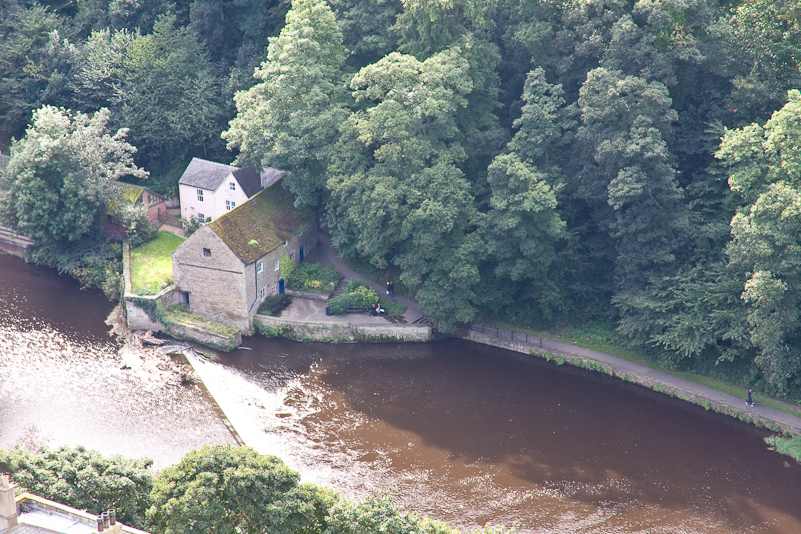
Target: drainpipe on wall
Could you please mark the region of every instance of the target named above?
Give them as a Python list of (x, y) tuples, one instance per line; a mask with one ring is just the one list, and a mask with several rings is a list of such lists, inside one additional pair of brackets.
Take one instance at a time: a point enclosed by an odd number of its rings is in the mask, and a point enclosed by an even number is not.
[(256, 260), (253, 265), (254, 265), (254, 273), (255, 289), (255, 293), (254, 300), (250, 307), (248, 311), (248, 316), (249, 316), (253, 308), (258, 301), (258, 271), (256, 267), (259, 260)]

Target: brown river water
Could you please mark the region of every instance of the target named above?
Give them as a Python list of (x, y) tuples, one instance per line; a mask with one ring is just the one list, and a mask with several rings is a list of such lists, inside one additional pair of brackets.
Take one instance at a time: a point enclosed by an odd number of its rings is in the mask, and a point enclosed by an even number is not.
[[(465, 529), (488, 523), (514, 525), (523, 533), (801, 533), (801, 465), (768, 449), (763, 440), (765, 431), (619, 380), (460, 340), (421, 344), (333, 345), (250, 338), (246, 346), (207, 365), (226, 390), (219, 399), (247, 442), (259, 450), (279, 455), (307, 481), (328, 485), (351, 499), (390, 492), (401, 508), (448, 522)], [(135, 370), (125, 370), (104, 321), (112, 306), (96, 291), (81, 291), (75, 283), (48, 270), (0, 254), (0, 447), (8, 447), (33, 430), (51, 445), (80, 443), (108, 454), (152, 457), (159, 468), (177, 461), (186, 451), (208, 444), (234, 442), (218, 407), (200, 384), (181, 388)]]

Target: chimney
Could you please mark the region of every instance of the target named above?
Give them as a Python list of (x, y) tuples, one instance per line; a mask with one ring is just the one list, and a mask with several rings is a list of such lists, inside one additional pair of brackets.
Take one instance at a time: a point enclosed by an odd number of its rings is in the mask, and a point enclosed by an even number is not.
[(14, 491), (15, 485), (10, 484), (8, 475), (0, 475), (0, 531), (10, 528), (18, 524), (16, 506), (15, 493)]
[(116, 510), (111, 509), (97, 516), (97, 532), (105, 534), (117, 534), (121, 532), (122, 528), (122, 524), (116, 522)]

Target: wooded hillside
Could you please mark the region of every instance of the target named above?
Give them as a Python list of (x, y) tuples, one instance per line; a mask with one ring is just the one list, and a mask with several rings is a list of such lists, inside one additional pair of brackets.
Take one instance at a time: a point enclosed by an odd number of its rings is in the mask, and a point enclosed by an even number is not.
[(126, 127), (137, 165), (149, 172), (148, 186), (163, 194), (174, 191), (181, 172), (192, 156), (241, 165), (262, 164), (291, 171), (285, 182), (300, 204), (318, 211), (341, 253), (364, 260), (399, 281), (444, 332), (479, 315), (529, 326), (594, 321), (612, 325), (655, 357), (678, 366), (709, 368), (793, 398), (801, 398), (801, 8), (795, 0), (704, 1), (694, 0), (296, 0), (292, 3), (266, 0), (80, 0), (42, 4), (2, 0), (0, 12), (0, 146), (24, 135), (35, 111), (47, 104), (90, 115), (106, 107), (111, 131)]

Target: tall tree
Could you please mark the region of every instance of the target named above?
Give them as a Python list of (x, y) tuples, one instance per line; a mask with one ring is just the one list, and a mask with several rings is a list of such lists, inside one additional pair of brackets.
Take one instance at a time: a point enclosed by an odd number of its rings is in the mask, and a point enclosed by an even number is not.
[(650, 82), (634, 76), (625, 76), (620, 72), (599, 68), (590, 72), (581, 91), (579, 102), (582, 114), (582, 125), (577, 132), (582, 165), (572, 184), (578, 194), (593, 205), (595, 216), (604, 221), (616, 244), (615, 256), (616, 300), (622, 312), (622, 330), (644, 342), (641, 331), (649, 326), (638, 320), (637, 296), (650, 285), (654, 279), (675, 273), (677, 255), (687, 238), (688, 224), (687, 210), (683, 202), (683, 192), (677, 183), (674, 163), (666, 143), (677, 114), (670, 109), (671, 101), (666, 87), (658, 82)]
[(563, 308), (559, 285), (560, 277), (550, 270), (556, 258), (555, 243), (566, 236), (564, 223), (557, 212), (556, 192), (561, 186), (562, 179), (557, 150), (570, 141), (569, 129), (574, 125), (574, 106), (566, 107), (561, 86), (548, 84), (543, 69), (537, 68), (529, 73), (524, 89), (522, 115), (513, 124), (519, 129), (508, 146), (510, 153), (496, 156), (488, 169), (488, 180), (491, 192), (487, 231), (488, 260), (494, 264), (494, 273), (499, 279), (494, 283), (504, 289), (497, 292), (503, 303), (514, 302), (512, 306), (497, 303), (496, 307), (519, 311), (527, 300), (540, 308), (540, 317), (552, 317), (554, 309)]
[(33, 120), (24, 137), (12, 146), (12, 158), (4, 171), (10, 181), (10, 188), (0, 199), (0, 212), (5, 223), (38, 242), (40, 247), (76, 241), (89, 232), (99, 229), (99, 220), (104, 208), (116, 192), (115, 181), (123, 177), (147, 177), (146, 173), (133, 163), (135, 148), (125, 141), (126, 130), (112, 132), (108, 130), (109, 112), (103, 109), (91, 116), (46, 106), (34, 112)]
[(450, 331), (456, 321), (469, 321), (476, 311), (472, 303), (479, 282), (478, 267), (484, 254), (480, 230), (484, 221), (475, 207), (469, 184), (457, 164), (465, 159), (464, 149), (458, 141), (457, 111), (467, 103), (466, 96), (472, 89), (468, 65), (459, 50), (447, 50), (421, 62), (411, 56), (394, 53), (360, 71), (351, 82), (357, 102), (365, 108), (352, 115), (342, 128), (343, 136), (335, 154), (328, 186), (331, 191), (330, 224), (334, 231), (334, 243), (347, 253), (364, 257), (381, 269), (393, 264), (402, 270), (401, 279), (407, 287), (417, 288), (417, 298), (423, 310), (435, 318), (441, 330)]
[(763, 125), (753, 124), (737, 130), (727, 131), (716, 156), (723, 161), (729, 172), (729, 185), (747, 204), (731, 219), (732, 240), (727, 249), (731, 269), (745, 282), (742, 297), (748, 307), (748, 319), (751, 325), (751, 341), (759, 350), (756, 362), (770, 382), (784, 391), (797, 382), (801, 368), (801, 316), (798, 311), (801, 300), (801, 199), (801, 155), (798, 149), (801, 143), (801, 92), (792, 89), (788, 94), (788, 103)]
[(739, 2), (727, 20), (732, 30), (730, 38), (731, 46), (730, 54), (737, 60), (733, 65), (734, 75), (731, 81), (734, 86), (732, 99), (729, 103), (731, 110), (739, 119), (744, 121), (765, 120), (775, 110), (780, 108), (786, 101), (786, 90), (801, 87), (801, 8), (794, 0), (756, 0), (748, 2)]
[[(216, 145), (225, 120), (225, 107), (221, 97), (220, 83), (206, 53), (189, 27), (176, 27), (176, 18), (172, 15), (164, 15), (156, 21), (152, 35), (139, 35), (128, 47), (115, 97), (119, 123), (130, 128), (130, 139), (143, 153), (140, 158), (149, 157), (151, 164), (168, 154), (175, 159), (182, 159), (196, 151), (207, 157), (223, 148)], [(177, 186), (177, 183), (155, 183), (155, 188), (165, 193)]]
[(147, 515), (150, 527), (165, 534), (212, 532), (223, 534), (261, 534), (265, 532), (285, 534), (321, 534), (325, 529), (325, 516), (335, 500), (334, 494), (311, 485), (299, 483), (299, 474), (289, 469), (278, 457), (262, 455), (247, 447), (208, 446), (198, 451), (190, 452), (177, 464), (161, 471), (155, 480)]
[(93, 32), (83, 43), (77, 45), (78, 53), (74, 68), (75, 102), (78, 110), (85, 112), (95, 111), (103, 107), (111, 107), (115, 101), (115, 91), (119, 85), (124, 63), (130, 47), (136, 39), (137, 35), (126, 30), (116, 31), (105, 29)]
[(295, 0), (287, 16), (287, 23), (277, 38), (271, 38), (267, 60), (253, 75), (262, 82), (236, 95), (237, 116), (231, 121), (229, 130), (222, 134), (230, 147), (241, 150), (236, 162), (240, 164), (266, 165), (292, 171), (283, 181), (295, 195), (300, 205), (317, 206), (324, 200), (326, 167), (332, 148), (338, 137), (338, 129), (348, 116), (344, 74), (342, 68), (347, 55), (333, 13), (324, 0)]
[(17, 136), (22, 134), (34, 110), (44, 105), (66, 106), (70, 101), (70, 79), (76, 49), (65, 38), (65, 28), (60, 18), (40, 5), (36, 4), (26, 9), (11, 9), (8, 18), (0, 22), (0, 135)]
[(494, 156), (503, 149), (503, 144), (508, 138), (501, 129), (495, 112), (499, 105), (498, 98), (500, 82), (498, 75), (498, 69), (501, 59), (499, 48), (493, 39), (494, 25), (493, 17), (497, 9), (497, 0), (486, 1), (476, 0), (455, 0), (443, 2), (435, 0), (405, 0), (403, 12), (399, 14), (392, 29), (399, 37), (398, 51), (411, 54), (421, 61), (446, 49), (459, 50), (468, 63), (472, 90), (467, 96), (468, 104), (456, 113), (460, 141), (465, 148), (467, 157), (462, 166), (466, 176), (473, 182), (475, 193), (480, 193), (485, 183), (486, 168)]

